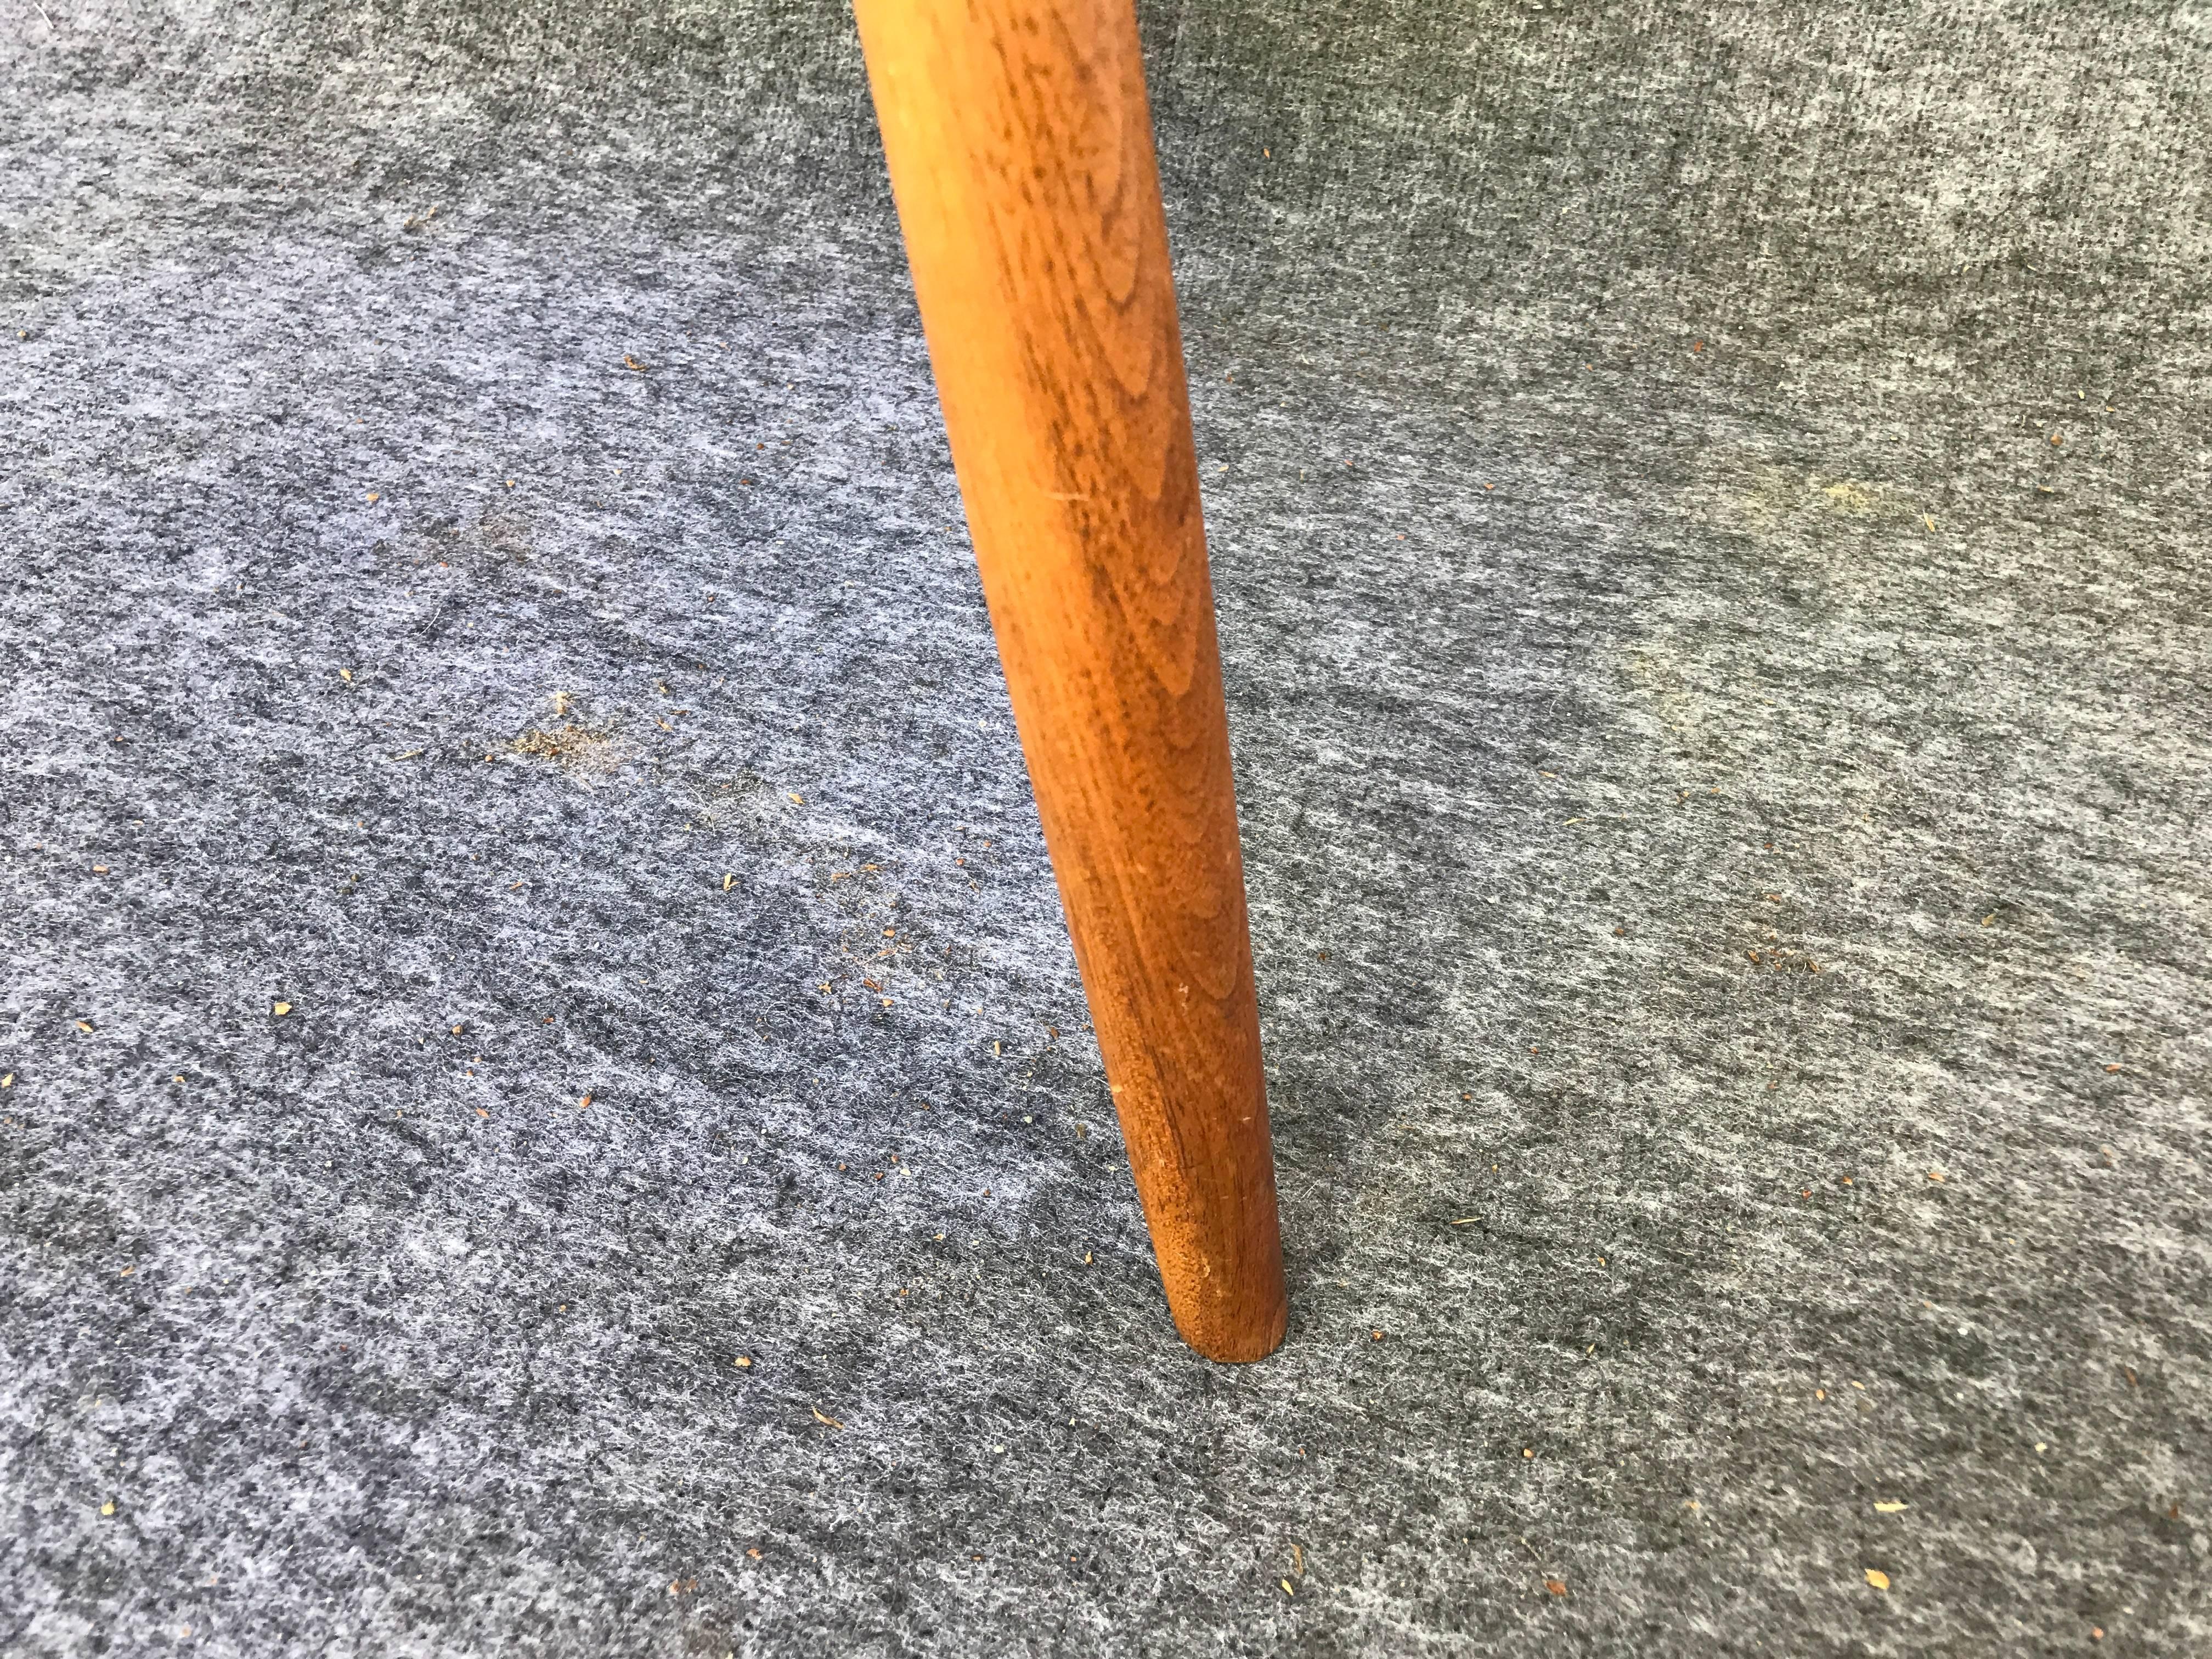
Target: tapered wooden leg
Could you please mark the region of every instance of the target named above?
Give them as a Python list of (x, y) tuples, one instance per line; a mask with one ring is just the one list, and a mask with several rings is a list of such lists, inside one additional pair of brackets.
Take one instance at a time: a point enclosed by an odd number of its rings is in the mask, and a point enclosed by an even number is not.
[(858, 0), (860, 33), (913, 276), (978, 562), (1045, 834), (1170, 1310), (1185, 1340), (1218, 1360), (1255, 1360), (1281, 1341), (1286, 1303), (1226, 723), (1185, 375), (1132, 0)]

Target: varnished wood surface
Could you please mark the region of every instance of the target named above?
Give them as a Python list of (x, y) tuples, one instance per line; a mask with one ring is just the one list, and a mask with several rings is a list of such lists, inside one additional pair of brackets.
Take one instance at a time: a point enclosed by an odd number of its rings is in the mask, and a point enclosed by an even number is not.
[(1170, 1310), (1186, 1341), (1212, 1358), (1253, 1360), (1280, 1343), (1287, 1311), (1228, 741), (1186, 385), (1135, 21), (1129, 0), (859, 0), (861, 39), (956, 467), (1036, 797)]

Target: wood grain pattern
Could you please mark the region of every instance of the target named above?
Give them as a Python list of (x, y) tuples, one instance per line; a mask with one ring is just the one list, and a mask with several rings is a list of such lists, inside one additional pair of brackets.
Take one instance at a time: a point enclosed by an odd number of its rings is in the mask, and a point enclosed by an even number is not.
[(1286, 1304), (1231, 762), (1188, 397), (1135, 19), (1130, 0), (860, 0), (856, 9), (890, 170), (969, 523), (1048, 848), (1171, 1312), (1186, 1341), (1213, 1358), (1248, 1361), (1273, 1351), (1285, 1332)]

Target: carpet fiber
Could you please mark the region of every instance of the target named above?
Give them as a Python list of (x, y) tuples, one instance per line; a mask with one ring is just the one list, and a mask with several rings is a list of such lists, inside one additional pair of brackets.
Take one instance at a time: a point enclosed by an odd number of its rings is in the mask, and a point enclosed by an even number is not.
[(1196, 1359), (1170, 1327), (1091, 1036), (966, 542), (848, 15), (790, 3), (0, 0), (0, 1654), (2194, 1655), (2211, 1650), (2211, 616), (2212, 8), (2206, 5), (1149, 3), (1143, 14), (1178, 265), (1229, 687), (1293, 1304), (1283, 1351), (1243, 1369)]

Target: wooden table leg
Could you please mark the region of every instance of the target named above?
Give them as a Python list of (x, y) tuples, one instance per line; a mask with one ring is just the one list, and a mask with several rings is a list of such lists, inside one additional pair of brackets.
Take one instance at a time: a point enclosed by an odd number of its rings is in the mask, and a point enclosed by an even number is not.
[(1131, 0), (860, 0), (856, 9), (890, 175), (970, 531), (1048, 845), (1171, 1312), (1186, 1342), (1217, 1360), (1255, 1360), (1282, 1340), (1286, 1302), (1231, 763), (1188, 395), (1135, 18)]

